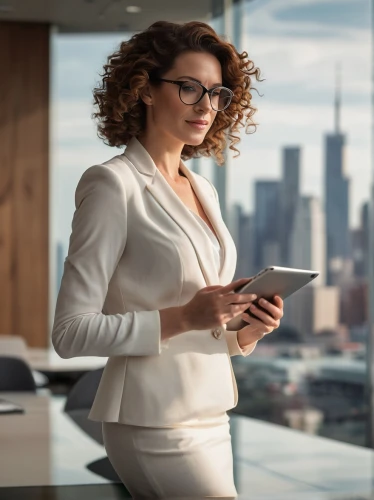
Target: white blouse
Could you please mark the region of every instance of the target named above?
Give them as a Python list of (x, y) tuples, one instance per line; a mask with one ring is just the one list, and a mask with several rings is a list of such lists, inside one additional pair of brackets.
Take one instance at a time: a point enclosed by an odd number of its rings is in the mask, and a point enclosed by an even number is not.
[(219, 274), (222, 264), (222, 259), (223, 253), (219, 241), (216, 236), (210, 228), (202, 218), (193, 211), (194, 210), (189, 209), (190, 211), (195, 217), (205, 231), (208, 236), (211, 240), (214, 253), (217, 272)]

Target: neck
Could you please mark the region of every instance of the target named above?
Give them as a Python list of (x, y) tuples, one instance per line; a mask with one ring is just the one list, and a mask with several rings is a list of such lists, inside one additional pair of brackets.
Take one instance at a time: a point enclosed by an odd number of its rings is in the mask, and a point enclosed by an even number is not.
[(162, 174), (177, 182), (178, 178), (183, 175), (180, 169), (181, 158), (180, 157), (184, 145), (179, 141), (173, 143), (165, 138), (160, 137), (160, 133), (155, 134), (149, 133), (145, 133), (137, 137), (139, 141), (147, 151)]

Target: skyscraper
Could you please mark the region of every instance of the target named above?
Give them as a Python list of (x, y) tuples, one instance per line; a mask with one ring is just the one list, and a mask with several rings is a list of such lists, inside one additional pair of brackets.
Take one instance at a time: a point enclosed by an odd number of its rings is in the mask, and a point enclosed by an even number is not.
[(280, 188), (279, 237), (282, 264), (286, 266), (292, 266), (291, 255), (290, 241), (294, 225), (294, 219), (300, 194), (300, 147), (285, 147), (282, 151), (282, 180)]
[(213, 182), (217, 190), (219, 198), (222, 217), (226, 224), (229, 225), (228, 215), (227, 196), (227, 192), (228, 188), (227, 179), (228, 170), (230, 167), (230, 163), (228, 160), (224, 165), (220, 166), (214, 163), (214, 178)]
[(326, 249), (327, 285), (334, 284), (333, 277), (334, 273), (339, 273), (343, 268), (346, 260), (350, 255), (349, 232), (349, 181), (345, 174), (344, 165), (344, 157), (345, 135), (340, 132), (340, 89), (339, 74), (337, 71), (337, 79), (335, 101), (335, 132), (325, 135), (325, 177), (324, 181), (325, 187), (326, 238)]
[(297, 206), (291, 240), (291, 251), (292, 263), (293, 267), (315, 270), (320, 273), (317, 279), (291, 296), (287, 303), (285, 310), (287, 314), (286, 318), (290, 324), (303, 333), (306, 339), (311, 335), (325, 329), (337, 330), (339, 322), (340, 298), (340, 291), (338, 287), (331, 286), (325, 287), (325, 259), (326, 251), (325, 234), (325, 215), (318, 198), (310, 196), (302, 196)]
[(279, 223), (280, 197), (280, 182), (264, 180), (255, 182), (255, 212), (254, 235), (255, 240), (254, 257), (254, 266), (256, 270), (268, 265), (280, 265)]
[(352, 230), (351, 233), (352, 255), (354, 268), (354, 274), (356, 278), (361, 278), (365, 280), (367, 279), (369, 272), (369, 202), (365, 202), (361, 207), (360, 226)]
[(320, 272), (319, 276), (312, 284), (316, 286), (323, 286), (325, 282), (325, 217), (320, 202), (317, 198), (309, 196), (302, 196), (296, 208), (296, 214), (294, 220), (294, 227), (292, 232), (290, 249), (291, 261), (293, 267), (316, 270)]
[(253, 266), (255, 239), (253, 233), (253, 227), (254, 217), (244, 212), (242, 206), (239, 204), (233, 204), (232, 211), (231, 224), (233, 229), (231, 232), (237, 248), (237, 264), (234, 279), (252, 276), (255, 272)]

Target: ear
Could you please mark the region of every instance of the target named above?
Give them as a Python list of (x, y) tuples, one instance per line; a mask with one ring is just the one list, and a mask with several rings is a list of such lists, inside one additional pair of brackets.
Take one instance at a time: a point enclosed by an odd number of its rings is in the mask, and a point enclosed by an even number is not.
[(145, 104), (151, 106), (153, 103), (152, 95), (151, 94), (151, 90), (149, 84), (148, 84), (141, 90), (140, 95), (140, 97)]

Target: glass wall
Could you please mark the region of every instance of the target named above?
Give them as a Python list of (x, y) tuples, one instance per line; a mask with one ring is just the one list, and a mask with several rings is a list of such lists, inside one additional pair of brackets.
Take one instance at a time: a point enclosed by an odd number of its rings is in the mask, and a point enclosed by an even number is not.
[(231, 161), (227, 186), (228, 205), (231, 212), (231, 233), (235, 235), (238, 252), (236, 277), (251, 276), (267, 265), (277, 265), (319, 270), (321, 274), (316, 281), (285, 301), (285, 314), (280, 328), (260, 341), (251, 356), (233, 358), (240, 396), (236, 411), (242, 414), (354, 444), (366, 446), (366, 420), (368, 416), (368, 400), (365, 395), (366, 375), (366, 344), (368, 332), (368, 222), (371, 175), (370, 170), (370, 4), (366, 1), (335, 1), (281, 2), (269, 1), (246, 3), (242, 47), (262, 70), (263, 83), (254, 82), (253, 98), (258, 110), (255, 119), (259, 125), (255, 135), (242, 136), (240, 157)]
[[(239, 390), (238, 413), (335, 439), (364, 446), (367, 413), (365, 345), (368, 333), (368, 206), (370, 182), (370, 6), (367, 0), (262, 1), (233, 2), (233, 10), (224, 23), (223, 2), (212, 2), (215, 17), (211, 23), (219, 33), (231, 26), (231, 38), (261, 69), (264, 82), (254, 82), (253, 99), (258, 111), (253, 119), (259, 124), (255, 134), (241, 135), (240, 158), (228, 158), (227, 167), (221, 168), (206, 160), (191, 163), (191, 167), (210, 178), (217, 186), (225, 219), (237, 245), (238, 263), (235, 278), (253, 275), (267, 265), (278, 265), (320, 270), (320, 278), (285, 302), (285, 314), (280, 328), (260, 341), (250, 357), (232, 357)], [(52, 98), (51, 273), (51, 319), (68, 244), (74, 207), (74, 191), (80, 176), (91, 165), (107, 160), (120, 152), (106, 146), (97, 138), (92, 113), (92, 90), (107, 56), (128, 33), (112, 35), (53, 35)]]
[(91, 118), (93, 107), (92, 89), (99, 80), (106, 57), (116, 49), (120, 41), (129, 37), (129, 33), (77, 35), (59, 34), (55, 32), (52, 36), (51, 47), (51, 145), (51, 202), (50, 211), (51, 215), (50, 242), (51, 279), (50, 294), (50, 324), (53, 320), (54, 309), (63, 269), (63, 263), (67, 253), (72, 219), (75, 207), (74, 202), (74, 193), (79, 180), (84, 171), (92, 165), (103, 162), (120, 153), (120, 150), (106, 146), (97, 136), (95, 123)]

